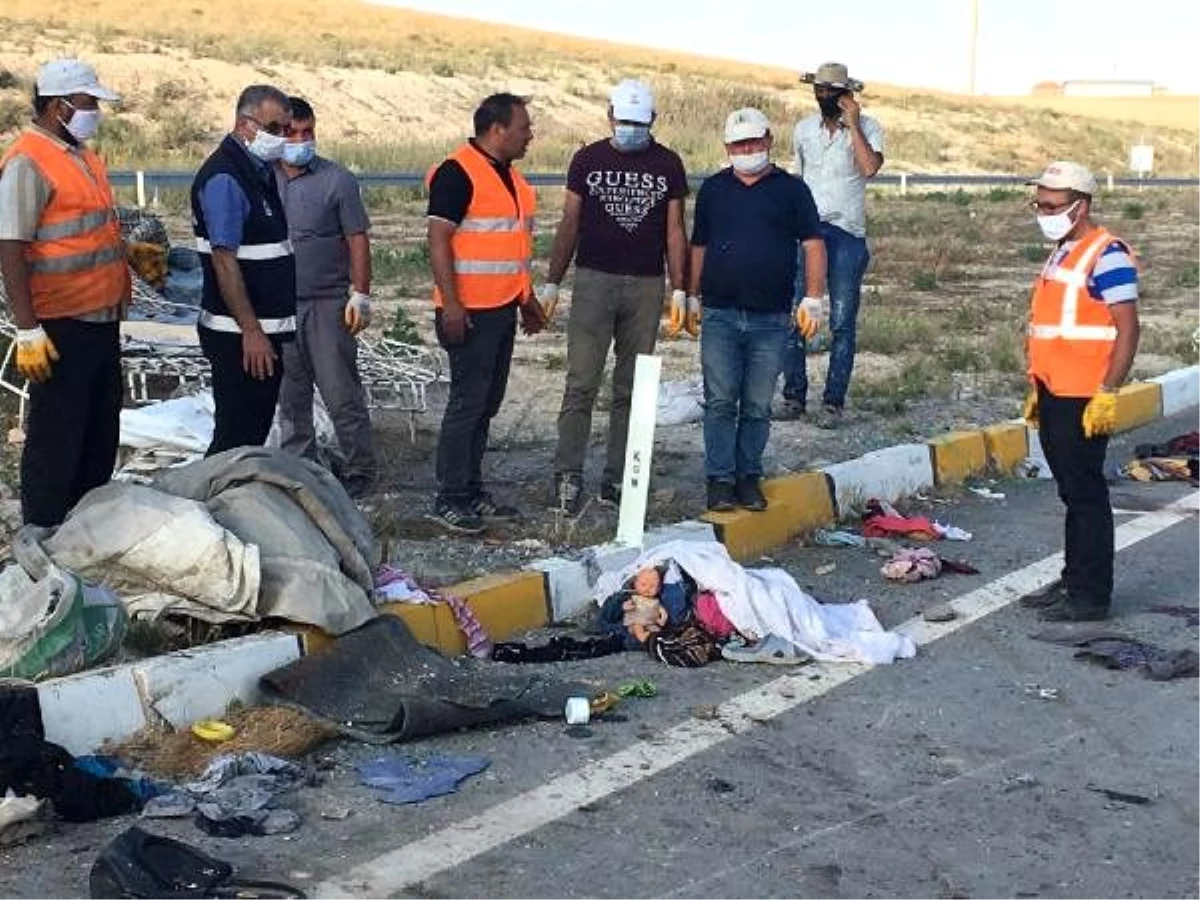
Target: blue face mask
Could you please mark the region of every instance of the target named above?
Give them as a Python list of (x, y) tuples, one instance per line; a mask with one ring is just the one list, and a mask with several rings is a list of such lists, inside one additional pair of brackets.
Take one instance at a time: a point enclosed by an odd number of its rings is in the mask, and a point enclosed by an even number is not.
[(614, 125), (613, 142), (620, 151), (635, 151), (645, 148), (650, 142), (650, 125), (618, 123)]
[(296, 143), (287, 143), (284, 147), (283, 160), (286, 164), (297, 167), (307, 166), (313, 159), (315, 155), (315, 140)]

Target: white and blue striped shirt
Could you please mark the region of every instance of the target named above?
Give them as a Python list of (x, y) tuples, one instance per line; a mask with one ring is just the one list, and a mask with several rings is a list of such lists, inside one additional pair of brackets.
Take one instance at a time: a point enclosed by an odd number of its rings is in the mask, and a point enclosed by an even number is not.
[[(1138, 268), (1131, 254), (1121, 242), (1113, 241), (1104, 250), (1096, 261), (1088, 278), (1087, 287), (1090, 298), (1110, 305), (1136, 301), (1138, 297)], [(1044, 274), (1051, 275), (1078, 241), (1064, 242), (1052, 255), (1045, 265)]]

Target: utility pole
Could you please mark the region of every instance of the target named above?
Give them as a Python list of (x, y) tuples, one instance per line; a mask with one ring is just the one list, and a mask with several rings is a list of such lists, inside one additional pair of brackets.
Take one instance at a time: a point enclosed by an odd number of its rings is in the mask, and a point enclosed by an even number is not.
[(969, 49), (969, 95), (976, 96), (976, 83), (979, 15), (979, 0), (971, 0), (971, 11)]

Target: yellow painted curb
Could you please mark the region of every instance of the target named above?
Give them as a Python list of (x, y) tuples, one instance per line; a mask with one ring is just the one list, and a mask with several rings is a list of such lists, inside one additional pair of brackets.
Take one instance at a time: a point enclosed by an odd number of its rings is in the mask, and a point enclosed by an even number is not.
[[(545, 626), (551, 619), (550, 603), (544, 573), (520, 571), (494, 574), (437, 589), (440, 593), (462, 598), (472, 610), (490, 638), (501, 641), (521, 631)], [(448, 605), (444, 604), (421, 605), (394, 603), (381, 606), (382, 611), (402, 618), (419, 641), (451, 656), (466, 653), (466, 642)]]
[[(441, 593), (462, 598), (476, 615), (489, 637), (500, 641), (522, 631), (545, 626), (552, 618), (544, 573), (523, 571), (494, 574), (438, 589)], [(380, 604), (377, 608), (381, 613), (401, 618), (418, 641), (450, 656), (466, 653), (466, 642), (448, 605), (443, 603), (421, 604), (396, 602)], [(333, 643), (335, 637), (311, 625), (289, 624), (283, 630), (299, 635), (305, 655), (323, 651)]]
[(983, 430), (989, 468), (996, 473), (1003, 474), (1011, 473), (1029, 454), (1029, 442), (1027, 426), (1023, 423), (1007, 423), (988, 427)]
[(827, 476), (820, 472), (808, 472), (763, 481), (763, 491), (768, 501), (768, 508), (760, 513), (741, 510), (722, 513), (706, 513), (701, 519), (713, 525), (718, 539), (724, 544), (731, 557), (738, 560), (754, 559), (766, 552), (790, 540), (798, 534), (824, 526), (835, 519), (831, 485)]
[(968, 477), (986, 471), (988, 458), (984, 434), (979, 431), (950, 432), (930, 439), (927, 443), (931, 451), (934, 480), (938, 484), (960, 483)]
[(1118, 396), (1116, 432), (1124, 432), (1157, 419), (1161, 415), (1162, 405), (1161, 385), (1153, 381), (1126, 385), (1120, 389)]

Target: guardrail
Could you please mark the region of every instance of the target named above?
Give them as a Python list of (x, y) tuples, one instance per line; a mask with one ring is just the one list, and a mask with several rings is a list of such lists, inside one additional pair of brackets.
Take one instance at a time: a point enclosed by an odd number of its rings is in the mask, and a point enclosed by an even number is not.
[[(879, 175), (872, 179), (872, 186), (897, 186), (903, 195), (909, 188), (924, 186), (953, 187), (1021, 187), (1032, 176), (1006, 175), (897, 173)], [(190, 186), (195, 172), (184, 170), (122, 170), (109, 173), (112, 184), (120, 186), (137, 186), (140, 204), (144, 205), (146, 191), (155, 187), (170, 188), (185, 188)], [(1200, 178), (1162, 177), (1146, 178), (1109, 176), (1104, 176), (1105, 188), (1110, 191), (1118, 187), (1153, 188), (1200, 188)], [(364, 172), (356, 173), (361, 185), (371, 187), (420, 187), (423, 183), (425, 174), (416, 172)], [(566, 173), (525, 173), (526, 179), (535, 186), (560, 187), (565, 185)], [(694, 189), (711, 173), (702, 173), (688, 177)]]

